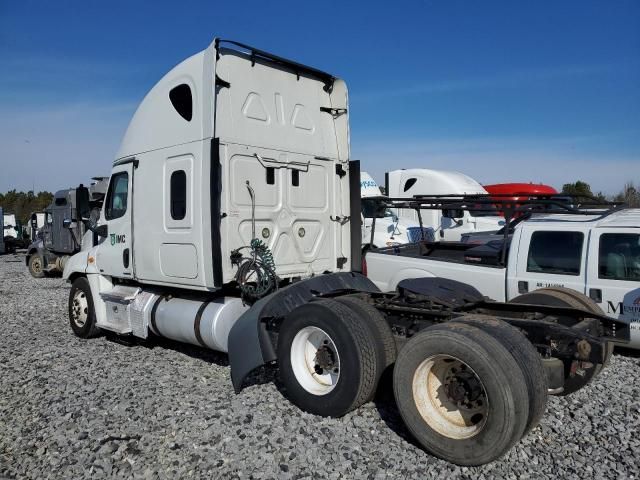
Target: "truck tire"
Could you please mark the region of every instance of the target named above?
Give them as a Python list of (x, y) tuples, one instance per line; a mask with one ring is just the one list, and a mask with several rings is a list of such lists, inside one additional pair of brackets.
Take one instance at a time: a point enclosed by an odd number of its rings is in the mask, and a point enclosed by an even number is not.
[(45, 276), (44, 265), (44, 258), (39, 254), (36, 253), (30, 256), (28, 265), (28, 269), (33, 278), (42, 278)]
[(529, 417), (528, 390), (522, 370), (502, 343), (481, 329), (471, 325), (452, 322), (427, 328), (411, 338), (399, 352), (394, 369), (394, 393), (400, 413), (406, 425), (418, 442), (433, 455), (455, 464), (468, 466), (486, 464), (505, 454), (523, 435)]
[(481, 329), (495, 338), (510, 352), (523, 374), (527, 386), (529, 402), (529, 414), (524, 434), (528, 433), (538, 424), (545, 412), (548, 396), (548, 381), (540, 355), (521, 330), (497, 318), (483, 315), (470, 315), (454, 320), (454, 322), (473, 325)]
[[(549, 287), (535, 290), (521, 295), (512, 299), (509, 303), (520, 303), (538, 305), (568, 307), (582, 309), (600, 315), (606, 315), (594, 300), (572, 289), (557, 287)], [(572, 364), (565, 362), (565, 379), (564, 390), (558, 395), (563, 396), (571, 394), (579, 390), (591, 382), (602, 370), (609, 362), (613, 352), (614, 347), (614, 343), (608, 343), (606, 349), (604, 363), (595, 365), (594, 367), (587, 370), (584, 376), (575, 375), (571, 376), (570, 372)]]
[(354, 297), (337, 297), (336, 301), (345, 305), (350, 308), (374, 330), (374, 337), (378, 344), (377, 348), (382, 354), (381, 362), (384, 370), (395, 362), (396, 354), (396, 346), (390, 326), (383, 315), (373, 306), (360, 298)]
[(334, 300), (324, 299), (300, 306), (289, 313), (282, 324), (279, 334), (277, 353), (280, 379), (289, 400), (303, 410), (321, 416), (339, 417), (360, 406), (373, 396), (383, 369), (376, 351), (377, 343), (371, 330), (352, 309)]
[(78, 277), (72, 284), (69, 297), (69, 306), (68, 304), (70, 325), (75, 335), (85, 339), (97, 336), (101, 331), (96, 325), (96, 319), (94, 306), (90, 286), (86, 277)]

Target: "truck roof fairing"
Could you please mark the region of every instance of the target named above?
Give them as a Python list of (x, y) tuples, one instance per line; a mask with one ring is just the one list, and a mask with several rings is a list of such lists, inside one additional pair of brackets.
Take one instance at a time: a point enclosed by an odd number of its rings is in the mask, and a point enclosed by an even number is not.
[[(221, 51), (227, 51), (250, 58), (253, 64), (257, 62), (266, 63), (273, 67), (289, 71), (298, 76), (304, 75), (316, 78), (323, 82), (325, 91), (331, 92), (337, 77), (322, 71), (231, 40), (222, 40), (216, 38), (206, 49), (195, 54), (178, 64), (160, 79), (144, 97), (133, 116), (128, 126), (116, 156), (114, 163), (141, 153), (214, 137), (214, 90), (216, 86), (228, 86), (224, 80), (216, 77), (216, 61)], [(192, 101), (192, 117), (188, 121), (176, 114), (169, 97), (171, 90), (182, 84), (189, 85)]]

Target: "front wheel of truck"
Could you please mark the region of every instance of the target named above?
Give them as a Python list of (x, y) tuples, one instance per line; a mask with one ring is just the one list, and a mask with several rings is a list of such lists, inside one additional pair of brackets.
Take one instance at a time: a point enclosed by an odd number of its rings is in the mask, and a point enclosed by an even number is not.
[(42, 278), (45, 276), (44, 265), (44, 259), (39, 253), (34, 253), (29, 257), (28, 266), (29, 271), (33, 278)]
[(97, 336), (100, 332), (100, 328), (96, 326), (96, 319), (94, 306), (90, 286), (86, 277), (79, 277), (74, 280), (70, 291), (68, 308), (69, 312), (70, 325), (75, 335), (81, 338), (89, 338)]
[(384, 366), (380, 360), (373, 331), (350, 308), (334, 300), (324, 299), (300, 306), (288, 314), (283, 323), (279, 333), (277, 354), (280, 378), (287, 397), (302, 410), (321, 416), (339, 417), (356, 408), (372, 397)]
[(512, 356), (502, 343), (481, 329), (471, 325), (452, 323), (427, 328), (411, 338), (399, 353), (394, 370), (394, 393), (400, 413), (409, 430), (425, 450), (440, 458), (456, 464), (468, 466), (485, 464), (502, 456), (522, 437), (529, 417), (528, 390), (522, 371)]

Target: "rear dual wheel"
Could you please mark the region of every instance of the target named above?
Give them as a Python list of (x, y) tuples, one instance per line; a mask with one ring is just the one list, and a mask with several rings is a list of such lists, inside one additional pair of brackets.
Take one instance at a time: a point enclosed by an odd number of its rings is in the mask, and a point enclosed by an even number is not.
[(374, 396), (378, 382), (389, 360), (390, 348), (381, 338), (382, 325), (369, 320), (365, 313), (368, 309), (356, 300), (343, 302), (330, 299), (324, 299), (303, 305), (293, 310), (285, 319), (280, 329), (277, 354), (281, 381), (287, 397), (302, 410), (319, 415), (336, 417), (341, 416), (370, 400)]
[(502, 342), (480, 328), (469, 324), (453, 322), (428, 328), (412, 337), (399, 353), (394, 369), (394, 393), (399, 410), (407, 427), (422, 446), (436, 456), (459, 465), (480, 465), (497, 459), (509, 450), (524, 434), (530, 417), (527, 381), (520, 366)]
[(514, 360), (520, 368), (527, 386), (529, 405), (529, 413), (525, 431), (525, 435), (538, 424), (545, 411), (548, 395), (548, 379), (539, 353), (521, 330), (497, 318), (486, 315), (469, 315), (453, 321), (474, 326), (489, 334), (500, 342), (511, 354)]

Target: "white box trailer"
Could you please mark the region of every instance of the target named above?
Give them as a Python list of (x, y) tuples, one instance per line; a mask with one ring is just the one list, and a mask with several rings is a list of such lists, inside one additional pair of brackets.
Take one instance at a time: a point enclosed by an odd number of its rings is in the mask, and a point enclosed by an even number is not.
[[(182, 62), (161, 79), (140, 104), (128, 128), (113, 167), (99, 225), (88, 221), (89, 205), (78, 205), (77, 217), (91, 228), (83, 239), (83, 249), (67, 262), (63, 276), (72, 283), (69, 299), (70, 326), (83, 339), (107, 330), (136, 339), (157, 335), (228, 353), (233, 387), (239, 392), (248, 373), (265, 364), (277, 363), (287, 397), (302, 409), (319, 415), (340, 416), (373, 398), (382, 373), (394, 364), (394, 391), (403, 418), (424, 449), (458, 464), (482, 464), (501, 456), (537, 423), (544, 410), (549, 387), (561, 392), (565, 377), (565, 361), (604, 365), (608, 342), (626, 340), (616, 321), (579, 309), (561, 309), (567, 321), (561, 325), (553, 321), (557, 308), (489, 303), (474, 289), (456, 282), (424, 279), (400, 285), (396, 292), (382, 293), (360, 271), (361, 266), (360, 179), (359, 163), (350, 161), (347, 87), (343, 81), (327, 73), (237, 42), (215, 40), (207, 49)], [(550, 350), (559, 341), (563, 349)]]

